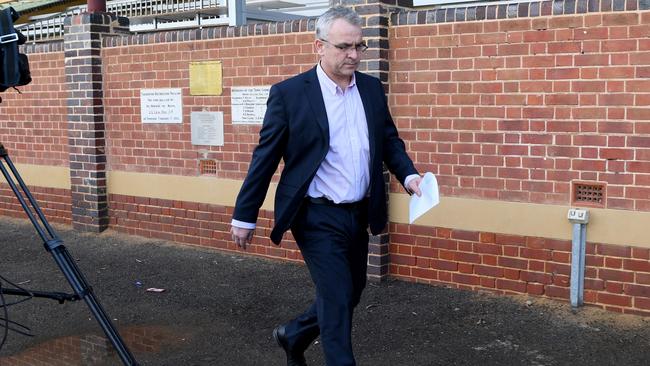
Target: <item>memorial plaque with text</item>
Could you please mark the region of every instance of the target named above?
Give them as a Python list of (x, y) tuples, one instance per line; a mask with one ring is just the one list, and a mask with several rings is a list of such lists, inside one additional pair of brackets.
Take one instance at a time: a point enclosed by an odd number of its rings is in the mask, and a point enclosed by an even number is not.
[(166, 89), (140, 89), (141, 105), (141, 123), (152, 123), (171, 124), (182, 123), (182, 92), (180, 88), (170, 88)]
[(193, 145), (218, 146), (224, 146), (223, 116), (223, 112), (191, 112), (191, 141)]
[(260, 86), (258, 87), (233, 87), (231, 90), (232, 124), (262, 124), (265, 112), (266, 112), (266, 104), (271, 86)]

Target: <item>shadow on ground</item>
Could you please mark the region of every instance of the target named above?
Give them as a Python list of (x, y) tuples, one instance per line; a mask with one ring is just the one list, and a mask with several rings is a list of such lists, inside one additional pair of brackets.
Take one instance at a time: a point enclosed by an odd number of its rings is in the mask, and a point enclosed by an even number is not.
[[(57, 230), (101, 303), (141, 365), (284, 365), (283, 355), (271, 338), (272, 328), (308, 307), (313, 291), (306, 268), (301, 265), (123, 235), (111, 231), (100, 234), (81, 234), (57, 225)], [(606, 312), (593, 308), (584, 308), (574, 313), (566, 303), (516, 296), (500, 296), (390, 280), (381, 284), (370, 284), (356, 312), (353, 340), (358, 363), (362, 366), (415, 365), (647, 365), (650, 355), (650, 319)], [(109, 342), (103, 339), (101, 329), (84, 302), (57, 303), (51, 300), (36, 298), (8, 308), (9, 319), (29, 327), (35, 337), (26, 337), (10, 331), (0, 354), (0, 365), (120, 365)], [(28, 221), (0, 218), (0, 275), (31, 290), (71, 292), (70, 287)], [(314, 344), (306, 355), (310, 365), (324, 365), (319, 343)], [(165, 289), (162, 293), (146, 291), (150, 288)], [(6, 296), (6, 301), (15, 301), (18, 297)]]

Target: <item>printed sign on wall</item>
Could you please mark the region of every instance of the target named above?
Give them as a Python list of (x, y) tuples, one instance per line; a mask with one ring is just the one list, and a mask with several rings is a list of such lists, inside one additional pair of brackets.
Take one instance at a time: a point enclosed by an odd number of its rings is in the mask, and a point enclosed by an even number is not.
[(265, 112), (266, 112), (266, 104), (271, 86), (260, 86), (258, 87), (232, 87), (231, 92), (232, 120), (232, 124), (262, 124)]
[(167, 88), (165, 89), (141, 89), (140, 93), (141, 105), (141, 123), (163, 123), (167, 124), (182, 123), (182, 93), (180, 88)]

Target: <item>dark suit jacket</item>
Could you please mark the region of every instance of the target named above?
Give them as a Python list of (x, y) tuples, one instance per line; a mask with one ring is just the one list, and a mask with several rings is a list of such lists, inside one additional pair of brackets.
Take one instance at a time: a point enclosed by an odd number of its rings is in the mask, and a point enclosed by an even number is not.
[[(316, 69), (313, 69), (276, 84), (271, 87), (258, 145), (254, 151), (248, 173), (237, 198), (233, 218), (245, 222), (256, 222), (259, 210), (264, 200), (268, 187), (281, 159), (284, 163), (274, 202), (275, 225), (270, 236), (274, 243), (279, 244), (283, 234), (290, 226), (305, 196), (309, 185), (328, 151), (329, 143), (328, 121)], [(402, 184), (406, 176), (418, 173), (407, 153), (388, 110), (385, 93), (380, 80), (356, 71), (356, 82), (362, 101), (368, 125), (370, 158), (369, 223), (372, 233), (377, 234), (385, 228), (387, 217), (386, 196), (382, 164), (383, 162)]]

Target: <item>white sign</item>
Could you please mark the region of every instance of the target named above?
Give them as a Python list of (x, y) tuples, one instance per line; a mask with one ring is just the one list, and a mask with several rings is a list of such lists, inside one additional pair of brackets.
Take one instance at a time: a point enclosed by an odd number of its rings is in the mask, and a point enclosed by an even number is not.
[(167, 124), (178, 123), (182, 123), (182, 93), (180, 88), (171, 88), (167, 89), (141, 89), (140, 93), (141, 107), (141, 123), (163, 123)]
[(191, 141), (193, 145), (222, 146), (224, 145), (223, 114), (223, 112), (191, 112)]
[(265, 112), (266, 112), (266, 104), (271, 86), (261, 86), (259, 87), (232, 87), (231, 92), (232, 120), (232, 124), (262, 124)]

